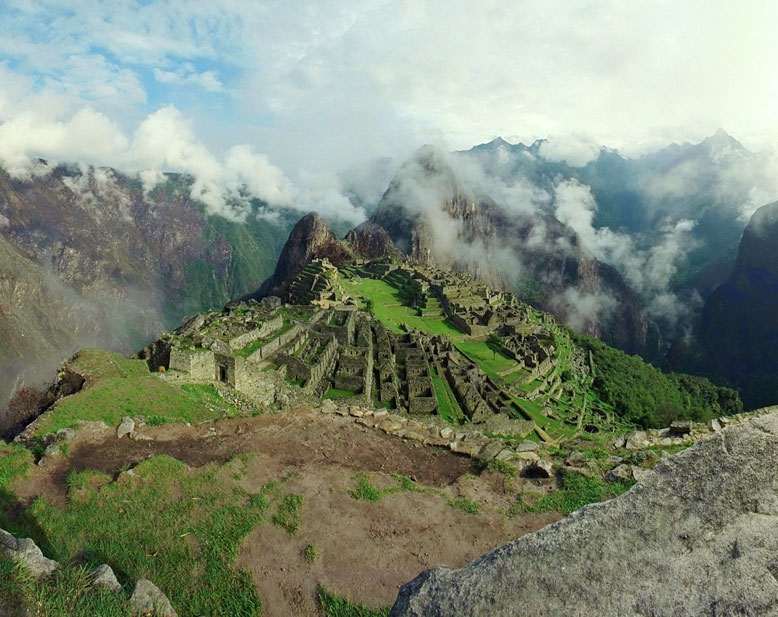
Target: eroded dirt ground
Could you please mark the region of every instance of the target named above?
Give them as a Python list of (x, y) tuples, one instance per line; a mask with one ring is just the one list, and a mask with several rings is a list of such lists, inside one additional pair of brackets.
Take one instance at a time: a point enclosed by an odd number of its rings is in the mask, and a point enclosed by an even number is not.
[[(316, 589), (321, 583), (334, 592), (375, 607), (392, 604), (399, 586), (427, 568), (441, 565), (455, 568), (506, 542), (558, 519), (556, 514), (505, 516), (519, 489), (538, 488), (535, 481), (476, 472), (470, 459), (440, 449), (401, 439), (353, 423), (351, 419), (317, 414), (306, 407), (279, 414), (228, 420), (194, 426), (174, 425), (142, 428), (140, 432), (151, 439), (142, 442), (116, 438), (115, 429), (93, 426), (82, 429), (69, 445), (67, 457), (47, 458), (14, 488), (25, 504), (41, 494), (58, 506), (65, 504), (67, 475), (73, 470), (96, 469), (115, 475), (152, 455), (167, 454), (195, 467), (223, 463), (241, 453), (253, 453), (239, 482), (248, 491), (256, 492), (271, 481), (285, 479), (284, 490), (304, 496), (300, 526), (295, 535), (269, 523), (260, 525), (245, 539), (235, 565), (249, 571), (262, 597), (265, 617), (317, 616)], [(348, 492), (356, 486), (355, 473), (365, 472), (378, 489), (395, 485), (391, 472), (412, 476), (422, 492), (395, 492), (376, 502), (355, 500)], [(462, 496), (480, 503), (481, 513), (470, 514), (451, 506), (450, 499)], [(318, 557), (309, 565), (302, 555), (307, 545), (316, 546)]]

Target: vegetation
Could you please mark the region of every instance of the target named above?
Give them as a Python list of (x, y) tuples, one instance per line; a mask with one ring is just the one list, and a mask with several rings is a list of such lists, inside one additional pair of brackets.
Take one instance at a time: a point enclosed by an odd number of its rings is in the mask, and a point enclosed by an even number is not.
[[(82, 351), (73, 362), (74, 369), (90, 377), (88, 385), (78, 393), (60, 400), (40, 421), (36, 435), (41, 436), (64, 428), (77, 426), (79, 420), (90, 421), (102, 421), (111, 426), (117, 426), (123, 416), (134, 416), (164, 418), (176, 421), (195, 423), (236, 414), (235, 408), (224, 401), (212, 385), (185, 385), (180, 389), (162, 380), (149, 372), (143, 360), (132, 360), (120, 355), (100, 350), (88, 349)], [(189, 396), (181, 396), (182, 388)]]
[[(191, 471), (182, 463), (164, 455), (145, 460), (134, 469), (134, 476), (114, 482), (109, 475), (94, 471), (74, 472), (68, 477), (68, 502), (60, 509), (42, 498), (35, 501), (28, 514), (35, 523), (32, 535), (47, 555), (64, 564), (80, 562), (85, 568), (107, 563), (113, 567), (121, 583), (128, 589), (140, 577), (149, 578), (164, 591), (181, 614), (225, 616), (260, 614), (260, 601), (250, 577), (232, 566), (241, 541), (264, 517), (272, 491), (265, 490), (252, 494), (236, 486), (224, 476), (231, 471), (225, 467)], [(77, 585), (79, 572), (65, 571), (64, 588), (54, 579), (44, 591), (63, 602), (67, 596), (65, 590)], [(92, 599), (84, 595), (79, 606), (88, 607)], [(124, 614), (94, 611), (90, 614)], [(55, 611), (47, 614), (69, 614)]]
[(375, 502), (390, 494), (401, 492), (420, 492), (421, 490), (412, 479), (408, 476), (397, 473), (391, 474), (397, 483), (394, 487), (390, 487), (385, 489), (379, 489), (372, 485), (368, 474), (364, 473), (360, 473), (355, 476), (358, 485), (348, 493), (355, 499)]
[(463, 337), (462, 333), (444, 318), (432, 318), (419, 316), (416, 309), (404, 304), (404, 300), (399, 290), (382, 280), (356, 278), (350, 279), (341, 279), (349, 294), (356, 298), (363, 297), (363, 307), (369, 300), (373, 315), (389, 329), (398, 333), (403, 331), (399, 324), (405, 323), (408, 327), (432, 334), (443, 334), (455, 340)]
[(351, 398), (357, 395), (354, 391), (339, 389), (332, 387), (330, 387), (327, 391), (323, 397), (323, 399)]
[(288, 494), (283, 499), (276, 514), (272, 518), (273, 524), (281, 527), (291, 534), (295, 534), (299, 528), (302, 507), (304, 499), (303, 495), (292, 494)]
[(315, 562), (319, 555), (319, 552), (316, 546), (312, 544), (308, 544), (305, 548), (303, 552), (303, 557), (307, 564), (311, 564)]
[(318, 592), (318, 600), (325, 617), (388, 617), (391, 607), (372, 609), (365, 605), (360, 603), (353, 603), (350, 599), (337, 596), (322, 586)]
[(615, 497), (629, 490), (633, 483), (611, 483), (595, 477), (590, 478), (574, 472), (567, 472), (562, 479), (562, 489), (542, 496), (532, 493), (526, 493), (512, 506), (510, 514), (514, 515), (523, 512), (537, 513), (552, 511), (557, 511), (567, 515), (590, 503), (600, 502), (607, 498)]
[(479, 514), (481, 510), (480, 504), (466, 498), (458, 497), (460, 498), (453, 498), (448, 500), (449, 504), (453, 507), (469, 514)]
[(574, 334), (576, 342), (591, 353), (595, 368), (593, 387), (601, 400), (610, 405), (623, 420), (645, 427), (657, 427), (668, 426), (672, 421), (682, 419), (697, 421), (704, 421), (711, 418), (742, 412), (742, 404), (735, 390), (716, 386), (706, 379), (688, 375), (666, 374), (636, 356), (631, 356), (610, 347), (595, 339)]

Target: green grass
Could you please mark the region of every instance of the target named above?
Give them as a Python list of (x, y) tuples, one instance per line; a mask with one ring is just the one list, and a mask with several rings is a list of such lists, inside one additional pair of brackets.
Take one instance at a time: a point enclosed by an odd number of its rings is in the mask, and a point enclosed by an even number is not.
[(500, 474), (510, 478), (517, 477), (518, 472), (516, 467), (504, 461), (495, 459), (489, 460), (478, 460), (476, 464), (480, 472), (487, 471), (493, 473)]
[(561, 489), (547, 495), (525, 494), (511, 509), (511, 514), (522, 512), (538, 513), (552, 511), (557, 511), (567, 515), (588, 504), (600, 502), (607, 498), (615, 497), (627, 491), (634, 483), (621, 482), (617, 483), (611, 483), (598, 478), (589, 478), (580, 474), (570, 472), (563, 475), (563, 485)]
[(408, 476), (397, 473), (391, 473), (397, 484), (393, 487), (383, 489), (379, 489), (372, 485), (368, 474), (364, 473), (360, 473), (355, 476), (357, 482), (357, 486), (349, 491), (349, 495), (355, 499), (360, 500), (376, 502), (386, 496), (400, 492), (422, 492), (423, 490)]
[(461, 342), (455, 344), (457, 348), (474, 362), (488, 375), (495, 381), (500, 381), (502, 378), (497, 374), (501, 371), (516, 365), (516, 361), (500, 352), (493, 352), (484, 340), (479, 342)]
[(303, 557), (306, 563), (311, 564), (317, 560), (319, 556), (319, 552), (316, 546), (312, 544), (308, 544), (303, 551)]
[(160, 415), (156, 414), (153, 414), (146, 417), (146, 424), (150, 426), (159, 426), (172, 423), (176, 420), (167, 416)]
[(220, 409), (225, 417), (236, 417), (239, 413), (235, 406), (225, 401), (215, 386), (208, 384), (184, 384), (180, 388), (192, 398), (197, 401), (204, 404), (210, 408)]
[(23, 599), (27, 606), (35, 607), (33, 613), (18, 613), (43, 616), (80, 617), (130, 617), (129, 596), (124, 592), (115, 593), (105, 590), (95, 589), (89, 580), (87, 567), (64, 565), (49, 579), (35, 581), (19, 568), (8, 558), (0, 557), (0, 605), (6, 608), (20, 610)]
[(350, 599), (337, 596), (322, 586), (319, 589), (317, 595), (320, 607), (326, 617), (388, 617), (392, 607), (373, 609), (361, 603), (354, 603)]
[(480, 504), (466, 498), (461, 497), (459, 498), (452, 498), (448, 500), (449, 504), (453, 507), (466, 513), (476, 515), (481, 512), (481, 508)]
[(293, 535), (298, 531), (300, 523), (302, 506), (304, 501), (304, 496), (295, 494), (289, 494), (285, 496), (272, 520), (273, 524), (281, 527), (289, 533)]
[(356, 277), (352, 279), (343, 279), (342, 283), (350, 295), (357, 298), (361, 295), (372, 300), (372, 311), (376, 318), (380, 321), (389, 329), (395, 332), (401, 332), (400, 323), (406, 323), (408, 327), (417, 329), (430, 334), (442, 334), (454, 339), (460, 339), (464, 336), (462, 332), (445, 319), (423, 318), (417, 314), (417, 309), (404, 306), (399, 290), (383, 280), (365, 279)]
[(34, 463), (33, 453), (18, 444), (7, 444), (0, 440), (0, 527), (12, 533), (17, 531), (7, 518), (11, 506), (15, 501), (15, 497), (10, 488), (11, 483), (19, 478), (23, 478)]
[[(205, 470), (189, 470), (183, 463), (166, 456), (157, 456), (143, 462), (134, 469), (135, 476), (117, 482), (101, 472), (88, 471), (71, 474), (68, 479), (68, 502), (62, 509), (39, 497), (28, 512), (44, 537), (37, 538), (46, 554), (64, 564), (77, 561), (88, 568), (105, 562), (113, 567), (121, 583), (129, 588), (139, 578), (149, 578), (168, 596), (179, 614), (221, 616), (258, 615), (262, 607), (248, 572), (234, 569), (233, 564), (241, 541), (255, 526), (263, 522), (268, 505), (268, 491), (249, 493), (233, 484), (229, 477), (232, 470), (229, 465)], [(48, 592), (61, 596), (67, 587), (59, 588), (55, 582)]]
[(439, 376), (436, 369), (432, 369), (431, 372), (433, 385), (438, 403), (438, 411), (441, 417), (448, 422), (454, 424), (460, 424), (464, 422), (465, 416), (448, 384), (443, 378)]
[(219, 418), (235, 409), (223, 401), (214, 390), (210, 393), (206, 387), (181, 387), (191, 395), (182, 397), (180, 389), (167, 383), (154, 374), (148, 372), (145, 362), (138, 360), (130, 360), (120, 355), (98, 350), (84, 350), (73, 363), (73, 368), (90, 376), (89, 385), (74, 395), (62, 399), (40, 419), (36, 433), (38, 437), (68, 427), (76, 427), (79, 420), (104, 422), (110, 426), (117, 426), (123, 416), (163, 416), (177, 421), (194, 423)]
[(353, 398), (358, 394), (349, 390), (338, 389), (331, 386), (327, 391), (323, 397), (323, 399)]

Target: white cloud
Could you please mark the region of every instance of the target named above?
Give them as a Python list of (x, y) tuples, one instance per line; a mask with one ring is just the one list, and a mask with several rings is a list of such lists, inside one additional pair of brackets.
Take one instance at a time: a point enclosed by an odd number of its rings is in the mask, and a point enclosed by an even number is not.
[(219, 79), (216, 71), (210, 70), (197, 72), (191, 64), (187, 64), (175, 71), (164, 70), (159, 68), (154, 68), (154, 75), (156, 80), (161, 83), (176, 85), (184, 85), (188, 84), (201, 86), (207, 93), (224, 92), (224, 87)]
[(550, 137), (540, 145), (539, 154), (550, 161), (565, 162), (572, 167), (581, 167), (598, 157), (602, 147), (593, 137), (577, 134), (560, 137)]

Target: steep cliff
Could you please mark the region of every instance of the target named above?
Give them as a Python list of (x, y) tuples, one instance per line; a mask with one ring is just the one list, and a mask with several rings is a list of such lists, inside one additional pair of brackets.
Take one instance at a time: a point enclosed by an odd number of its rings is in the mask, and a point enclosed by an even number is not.
[(716, 289), (706, 302), (699, 325), (698, 338), (703, 351), (700, 359), (706, 371), (729, 381), (741, 389), (745, 403), (754, 406), (774, 401), (778, 395), (778, 312), (778, 201), (762, 207), (755, 212), (743, 233), (736, 262), (727, 281)]

